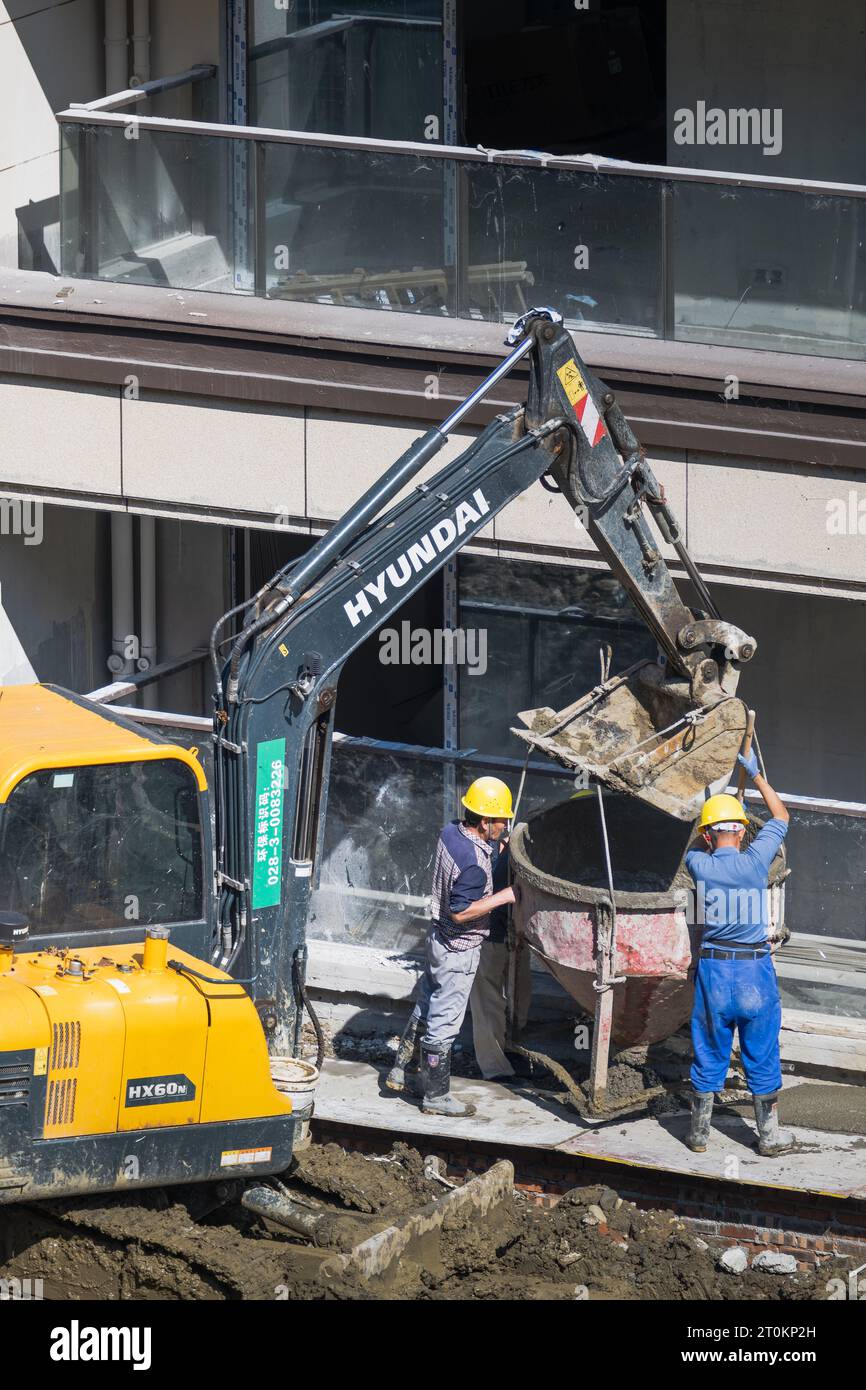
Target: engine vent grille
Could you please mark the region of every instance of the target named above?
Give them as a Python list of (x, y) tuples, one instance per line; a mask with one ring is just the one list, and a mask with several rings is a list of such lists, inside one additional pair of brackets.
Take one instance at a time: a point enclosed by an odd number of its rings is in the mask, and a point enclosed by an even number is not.
[(77, 1085), (77, 1078), (68, 1078), (57, 1080), (53, 1080), (49, 1083), (46, 1110), (46, 1126), (51, 1127), (70, 1124), (74, 1120)]
[(27, 1104), (29, 1100), (32, 1072), (31, 1066), (25, 1062), (20, 1063), (0, 1065), (0, 1106), (19, 1104)]
[(74, 1073), (79, 1064), (81, 1047), (81, 1021), (71, 1020), (53, 1023), (52, 1044), (48, 1059), (48, 1081), (44, 1125), (46, 1132), (70, 1125), (75, 1117), (77, 1078)]
[(69, 1021), (54, 1024), (52, 1045), (49, 1062), (49, 1070), (53, 1072), (75, 1069), (78, 1065), (80, 1053), (81, 1026), (79, 1021)]

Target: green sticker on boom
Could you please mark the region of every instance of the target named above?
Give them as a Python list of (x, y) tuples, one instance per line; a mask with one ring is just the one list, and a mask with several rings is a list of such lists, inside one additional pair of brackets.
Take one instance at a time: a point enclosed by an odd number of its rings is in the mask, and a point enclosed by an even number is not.
[(281, 900), (283, 844), (285, 739), (277, 739), (260, 743), (257, 748), (256, 796), (254, 811), (253, 874), (252, 905), (254, 909), (279, 905)]

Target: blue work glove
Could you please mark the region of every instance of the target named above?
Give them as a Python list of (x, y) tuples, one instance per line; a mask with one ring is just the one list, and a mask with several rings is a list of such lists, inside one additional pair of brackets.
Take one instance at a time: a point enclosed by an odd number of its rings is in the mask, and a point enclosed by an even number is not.
[(759, 767), (756, 755), (752, 750), (746, 756), (741, 753), (737, 754), (737, 761), (748, 773), (753, 780), (759, 773)]

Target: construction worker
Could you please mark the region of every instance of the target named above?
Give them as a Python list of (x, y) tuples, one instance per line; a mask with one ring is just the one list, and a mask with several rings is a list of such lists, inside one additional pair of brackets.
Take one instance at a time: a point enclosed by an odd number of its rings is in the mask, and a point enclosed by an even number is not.
[[(508, 929), (508, 906), (502, 906), (491, 911), (489, 935), (482, 945), (480, 959), (470, 998), (474, 1049), (477, 1063), (483, 1077), (488, 1080), (507, 1081), (515, 1077), (515, 1068), (506, 1054), (507, 1002), (509, 964)], [(524, 947), (517, 955), (515, 989), (516, 1026), (519, 1032), (526, 1026), (531, 996), (531, 978), (529, 952)], [(495, 847), (492, 875), (493, 891), (497, 892), (508, 884), (509, 860), (507, 837), (502, 835), (498, 856)]]
[(759, 772), (755, 753), (737, 756), (762, 795), (771, 817), (746, 850), (742, 849), (748, 818), (738, 798), (724, 794), (708, 798), (699, 821), (708, 850), (690, 850), (685, 861), (698, 889), (698, 921), (703, 923), (691, 1026), (694, 1056), (690, 1075), (694, 1093), (688, 1147), (699, 1154), (706, 1151), (715, 1093), (724, 1088), (736, 1028), (747, 1082), (754, 1099), (759, 1152), (766, 1157), (784, 1152), (790, 1141), (779, 1132), (777, 1101), (781, 1080), (779, 1037), (781, 1005), (770, 940), (767, 909), (769, 868), (787, 832), (789, 815), (778, 795)]
[(482, 777), (473, 782), (462, 799), (465, 816), (446, 825), (439, 836), (434, 868), (431, 919), (427, 940), (427, 962), (412, 1015), (399, 1044), (395, 1063), (385, 1082), (390, 1089), (404, 1091), (412, 1088), (407, 1072), (420, 1045), (422, 1110), (432, 1114), (457, 1117), (473, 1115), (475, 1107), (450, 1096), (451, 1051), (465, 1016), (492, 910), (514, 901), (514, 891), (509, 885), (494, 893), (492, 878), (494, 846), (508, 827), (513, 813), (511, 793), (507, 785), (495, 777)]

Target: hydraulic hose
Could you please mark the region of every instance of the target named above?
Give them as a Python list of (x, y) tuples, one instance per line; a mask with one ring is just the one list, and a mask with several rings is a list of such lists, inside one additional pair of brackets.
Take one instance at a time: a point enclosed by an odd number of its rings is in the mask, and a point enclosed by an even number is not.
[(301, 978), (301, 974), (297, 954), (293, 960), (293, 979), (296, 993), (309, 1016), (315, 1032), (317, 1043), (316, 1068), (320, 1072), (324, 1060), (325, 1052), (325, 1043), (324, 1034), (319, 1019), (310, 1001)]

